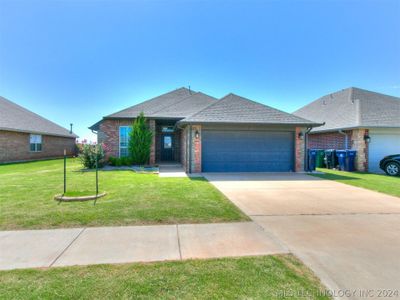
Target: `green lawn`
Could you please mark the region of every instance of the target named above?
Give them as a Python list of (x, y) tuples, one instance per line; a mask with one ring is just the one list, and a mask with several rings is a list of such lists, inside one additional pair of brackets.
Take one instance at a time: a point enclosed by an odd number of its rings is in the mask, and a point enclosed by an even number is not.
[[(200, 178), (191, 179), (187, 178), (161, 178), (154, 174), (137, 174), (131, 171), (105, 171), (99, 172), (100, 192), (106, 191), (108, 196), (98, 199), (95, 206), (93, 201), (85, 202), (59, 203), (53, 200), (54, 195), (63, 193), (63, 160), (49, 160), (45, 161), (16, 164), (0, 165), (0, 229), (22, 229), (91, 226), (174, 223), (198, 223), (223, 222), (247, 220), (246, 216), (242, 213), (221, 193), (204, 179)], [(69, 159), (67, 174), (68, 191), (79, 194), (94, 193), (95, 189), (95, 172), (78, 172), (81, 167), (77, 159)]]
[(301, 262), (291, 255), (278, 255), (254, 257), (183, 261), (142, 264), (102, 265), (41, 269), (31, 269), (7, 271), (0, 272), (0, 293), (4, 299), (174, 299), (282, 299), (286, 296), (295, 299), (301, 298), (308, 299), (328, 299), (320, 282)]
[(321, 178), (333, 180), (347, 184), (368, 189), (399, 197), (400, 197), (400, 177), (393, 177), (385, 175), (357, 172), (347, 172), (321, 168), (316, 170), (326, 174), (311, 174), (314, 176)]

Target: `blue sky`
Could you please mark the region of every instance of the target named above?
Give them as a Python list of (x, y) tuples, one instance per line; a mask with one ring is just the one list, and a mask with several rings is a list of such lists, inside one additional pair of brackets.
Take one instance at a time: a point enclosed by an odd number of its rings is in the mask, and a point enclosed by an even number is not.
[(0, 0), (0, 95), (5, 97), (65, 127), (72, 122), (76, 133), (82, 137), (90, 137), (90, 132), (87, 128), (103, 116), (179, 87), (186, 86), (219, 97), (232, 92), (277, 108), (290, 112), (323, 95), (346, 87), (355, 86), (400, 97), (400, 1), (234, 1), (114, 1), (74, 0), (68, 1)]

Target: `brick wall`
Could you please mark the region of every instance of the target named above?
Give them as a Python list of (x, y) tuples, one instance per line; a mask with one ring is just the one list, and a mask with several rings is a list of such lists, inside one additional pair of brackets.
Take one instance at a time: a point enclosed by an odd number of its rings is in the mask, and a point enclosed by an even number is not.
[(30, 133), (25, 133), (6, 131), (0, 131), (0, 162), (2, 163), (6, 162), (34, 160), (52, 158), (62, 157), (65, 148), (67, 151), (67, 155), (70, 156), (76, 155), (76, 149), (75, 138), (71, 138), (54, 136), (42, 135), (42, 151), (38, 152), (30, 152)]
[[(191, 152), (191, 172), (194, 173), (199, 173), (203, 170), (201, 169), (202, 165), (202, 159), (201, 155), (202, 153), (201, 132), (201, 125), (192, 125), (191, 128), (192, 141), (191, 146), (192, 146), (190, 150)], [(198, 131), (200, 137), (196, 138), (196, 131)]]
[(367, 171), (368, 169), (368, 144), (364, 141), (364, 136), (369, 134), (369, 130), (367, 129), (354, 129), (351, 134), (350, 141), (350, 146), (352, 150), (356, 150), (357, 152), (355, 163), (355, 166), (356, 170), (361, 171)]
[(125, 119), (121, 120), (117, 119), (106, 119), (101, 122), (99, 127), (98, 138), (98, 143), (104, 144), (106, 150), (105, 153), (106, 158), (111, 156), (118, 157), (119, 155), (119, 126), (128, 126), (132, 125), (133, 119)]
[[(134, 119), (107, 119), (100, 122), (99, 130), (97, 135), (98, 143), (101, 143), (105, 145), (105, 154), (106, 158), (111, 156), (118, 157), (119, 155), (119, 126), (132, 126)], [(153, 135), (150, 156), (150, 160), (149, 162), (152, 166), (156, 161), (156, 149), (155, 145), (156, 141), (156, 124), (155, 120), (148, 120), (148, 124), (151, 131), (152, 129)]]
[[(305, 154), (305, 146), (304, 133), (306, 129), (307, 128), (296, 127), (295, 134), (295, 170), (296, 172), (300, 172), (304, 171), (305, 165), (304, 166)], [(299, 134), (302, 131), (303, 135), (300, 139)]]
[[(308, 148), (313, 149), (345, 149), (345, 137), (344, 135), (339, 133), (340, 132), (326, 132), (328, 133), (323, 133), (309, 134), (308, 139)], [(348, 143), (349, 141), (348, 147), (350, 147), (350, 141), (351, 131), (345, 131), (345, 132), (348, 136)]]

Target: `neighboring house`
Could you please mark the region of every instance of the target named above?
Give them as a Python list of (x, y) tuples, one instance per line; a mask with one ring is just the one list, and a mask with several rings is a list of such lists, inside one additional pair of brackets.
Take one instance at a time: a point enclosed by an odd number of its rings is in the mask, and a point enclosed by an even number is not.
[(76, 150), (75, 141), (77, 136), (66, 129), (16, 104), (0, 96), (0, 163), (32, 160), (61, 157), (63, 156), (64, 149), (66, 149), (68, 155), (74, 155)]
[(328, 149), (352, 149), (357, 150), (356, 167), (359, 171), (382, 172), (379, 168), (379, 161), (386, 155), (400, 153), (400, 98), (352, 87), (322, 97), (294, 112), (295, 115), (312, 120), (316, 122), (325, 122), (325, 125), (312, 129), (309, 135), (309, 148)]
[(128, 135), (133, 121), (142, 111), (148, 120), (149, 126), (153, 132), (153, 141), (151, 151), (150, 164), (165, 162), (177, 162), (182, 164), (187, 172), (248, 172), (269, 171), (273, 172), (304, 171), (304, 134), (308, 128), (319, 124), (247, 99), (233, 94), (228, 95), (219, 100), (199, 92), (195, 92), (185, 88), (180, 88), (105, 117), (89, 128), (98, 133), (98, 142), (106, 144), (107, 156), (128, 156)]

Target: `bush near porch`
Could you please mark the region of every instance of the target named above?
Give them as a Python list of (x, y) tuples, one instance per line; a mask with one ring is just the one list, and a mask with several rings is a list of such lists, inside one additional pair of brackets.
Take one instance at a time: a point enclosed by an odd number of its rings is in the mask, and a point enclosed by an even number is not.
[[(99, 191), (107, 191), (107, 196), (98, 200), (95, 206), (92, 201), (86, 202), (63, 203), (59, 204), (52, 198), (63, 191), (63, 160), (49, 160), (44, 161), (4, 165), (0, 166), (0, 230), (98, 226), (156, 224), (194, 223), (226, 222), (248, 220), (246, 216), (241, 212), (222, 194), (203, 178), (190, 179), (186, 178), (161, 178), (153, 174), (137, 174), (131, 171), (99, 171)], [(78, 192), (93, 193), (95, 189), (95, 172), (78, 172), (82, 168), (78, 159), (67, 159), (67, 192)]]

